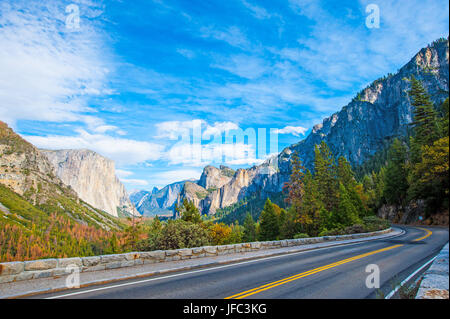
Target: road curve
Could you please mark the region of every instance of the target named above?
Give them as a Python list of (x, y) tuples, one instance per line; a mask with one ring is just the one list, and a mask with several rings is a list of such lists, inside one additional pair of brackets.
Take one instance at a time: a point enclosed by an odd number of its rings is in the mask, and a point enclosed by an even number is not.
[[(266, 258), (250, 262), (239, 262), (232, 265), (211, 267), (205, 271), (185, 271), (171, 274), (124, 281), (61, 292), (37, 295), (29, 298), (79, 298), (83, 299), (108, 298), (127, 299), (131, 298), (174, 299), (230, 299), (303, 298), (314, 299), (325, 298), (329, 299), (350, 298), (375, 298), (389, 293), (393, 287), (401, 282), (437, 254), (449, 238), (449, 228), (397, 226), (405, 230), (404, 234), (396, 237), (314, 250)], [(376, 264), (380, 271), (380, 288), (367, 288), (366, 283), (367, 274), (366, 267), (370, 264)]]

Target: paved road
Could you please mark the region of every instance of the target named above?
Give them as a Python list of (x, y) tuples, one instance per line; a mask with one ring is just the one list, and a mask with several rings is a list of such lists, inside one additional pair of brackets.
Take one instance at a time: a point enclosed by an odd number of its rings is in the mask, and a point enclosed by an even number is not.
[[(260, 299), (269, 298), (373, 298), (390, 292), (394, 286), (402, 281), (427, 261), (436, 255), (449, 239), (448, 228), (421, 228), (401, 226), (405, 233), (397, 237), (362, 243), (326, 248), (228, 265), (211, 267), (206, 270), (188, 271), (83, 288), (75, 290), (36, 296), (32, 298), (162, 298), (166, 299), (229, 298), (245, 299), (256, 298)], [(370, 264), (376, 264), (380, 271), (380, 289), (366, 287), (366, 267)]]

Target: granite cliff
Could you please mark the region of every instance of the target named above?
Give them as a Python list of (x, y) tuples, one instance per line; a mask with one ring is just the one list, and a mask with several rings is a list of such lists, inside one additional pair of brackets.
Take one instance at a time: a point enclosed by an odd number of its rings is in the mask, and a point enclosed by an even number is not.
[(81, 199), (98, 209), (102, 210), (115, 217), (123, 216), (140, 215), (130, 201), (124, 185), (120, 182), (115, 173), (115, 165), (113, 161), (106, 158), (93, 151), (83, 149), (81, 150), (40, 150), (46, 156), (55, 169), (56, 174), (65, 184), (70, 186), (77, 194)]

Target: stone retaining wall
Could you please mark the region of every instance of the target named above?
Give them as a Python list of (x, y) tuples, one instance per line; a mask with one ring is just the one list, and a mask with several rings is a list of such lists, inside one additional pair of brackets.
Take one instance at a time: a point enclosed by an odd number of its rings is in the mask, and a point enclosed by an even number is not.
[(88, 257), (60, 258), (54, 259), (44, 259), (31, 261), (0, 263), (0, 284), (9, 282), (50, 277), (57, 277), (66, 275), (72, 272), (75, 266), (81, 272), (88, 272), (135, 266), (146, 264), (198, 258), (238, 253), (242, 253), (264, 249), (270, 249), (296, 246), (333, 241), (355, 239), (380, 235), (391, 232), (391, 228), (384, 230), (375, 232), (335, 236), (330, 236), (272, 241), (245, 243), (217, 246), (208, 246), (173, 250), (142, 252), (136, 252)]
[(449, 299), (449, 244), (447, 243), (440, 252), (430, 267), (425, 273), (422, 280), (417, 294), (415, 299)]

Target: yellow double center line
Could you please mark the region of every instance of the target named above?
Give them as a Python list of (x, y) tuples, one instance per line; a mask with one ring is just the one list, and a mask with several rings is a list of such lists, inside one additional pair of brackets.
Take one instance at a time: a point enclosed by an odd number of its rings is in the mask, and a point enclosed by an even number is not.
[[(285, 284), (323, 271), (329, 269), (339, 266), (343, 264), (373, 255), (379, 253), (391, 250), (403, 246), (401, 243), (397, 245), (391, 246), (377, 250), (362, 254), (352, 257), (330, 264), (307, 271), (273, 282), (239, 293), (225, 298), (226, 299), (241, 299), (264, 291)], [(413, 241), (419, 241), (424, 239), (430, 236), (432, 232), (424, 228), (420, 228), (428, 233), (424, 236), (416, 239)]]
[(430, 236), (431, 236), (432, 233), (433, 232), (429, 230), (424, 228), (418, 227), (420, 229), (425, 231), (426, 233), (427, 234), (422, 237), (416, 239), (413, 241), (419, 241), (424, 239)]
[(320, 267), (285, 278), (265, 285), (230, 296), (224, 299), (241, 299), (261, 292), (287, 283), (298, 279), (303, 278), (322, 271), (356, 260), (379, 253), (386, 251), (403, 246), (404, 245), (399, 244), (370, 252), (359, 255), (336, 262), (325, 266)]

